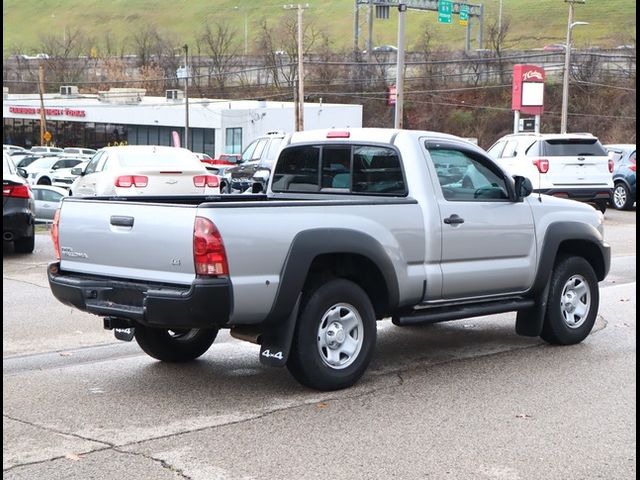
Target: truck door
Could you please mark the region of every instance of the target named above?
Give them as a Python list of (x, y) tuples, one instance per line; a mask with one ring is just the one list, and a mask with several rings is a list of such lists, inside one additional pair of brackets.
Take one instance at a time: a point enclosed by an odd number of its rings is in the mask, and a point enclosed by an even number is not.
[(514, 293), (524, 291), (532, 284), (535, 270), (536, 248), (533, 215), (527, 202), (514, 202), (512, 195), (513, 183), (501, 169), (488, 157), (469, 147), (453, 142), (437, 142), (429, 141), (426, 145), (432, 164), (432, 175), (437, 175), (440, 194), (436, 195), (442, 228), (442, 248), (441, 265), (443, 277), (442, 299), (458, 299), (490, 294)]

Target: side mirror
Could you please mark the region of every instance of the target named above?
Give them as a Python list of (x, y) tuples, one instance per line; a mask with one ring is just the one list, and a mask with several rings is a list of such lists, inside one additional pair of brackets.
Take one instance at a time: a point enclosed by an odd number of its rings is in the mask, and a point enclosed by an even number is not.
[(514, 176), (515, 184), (515, 188), (516, 200), (519, 201), (528, 196), (533, 192), (533, 187), (531, 181), (527, 177), (519, 176)]
[(83, 175), (84, 173), (83, 169), (80, 167), (75, 167), (71, 169), (71, 174), (79, 176)]
[(18, 166), (17, 171), (18, 175), (24, 178), (27, 178), (28, 176), (28, 174), (25, 168), (19, 167)]

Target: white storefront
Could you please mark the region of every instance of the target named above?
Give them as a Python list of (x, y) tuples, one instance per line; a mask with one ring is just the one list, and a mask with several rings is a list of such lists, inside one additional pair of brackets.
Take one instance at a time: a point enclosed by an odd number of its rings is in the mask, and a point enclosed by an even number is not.
[[(176, 132), (183, 145), (187, 107), (180, 91), (167, 91), (167, 97), (148, 97), (142, 89), (115, 89), (95, 95), (76, 94), (74, 87), (61, 87), (62, 94), (45, 94), (43, 100), (46, 117), (46, 130), (51, 133), (51, 143), (62, 147), (81, 146), (96, 148), (116, 144), (158, 144), (171, 145)], [(188, 111), (189, 123), (189, 148), (216, 156), (222, 153), (238, 153), (256, 137), (271, 131), (292, 132), (295, 128), (295, 104), (291, 102), (190, 98)], [(3, 142), (30, 147), (40, 143), (40, 97), (34, 94), (5, 94), (3, 102)], [(304, 129), (362, 127), (362, 105), (319, 103), (305, 103), (304, 114)]]

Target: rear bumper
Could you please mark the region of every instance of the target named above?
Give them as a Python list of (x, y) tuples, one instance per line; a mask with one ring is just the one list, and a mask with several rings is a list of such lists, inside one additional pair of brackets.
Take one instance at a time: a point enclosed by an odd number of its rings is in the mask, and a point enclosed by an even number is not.
[(33, 212), (26, 200), (9, 203), (3, 207), (3, 230), (4, 238), (10, 237), (17, 239), (26, 237), (30, 237), (34, 235), (34, 226), (35, 222)]
[(190, 285), (158, 285), (113, 278), (97, 277), (62, 271), (57, 261), (48, 266), (48, 278), (51, 291), (58, 300), (65, 304), (96, 315), (127, 320), (134, 326), (138, 324), (153, 327), (172, 329), (185, 328), (220, 328), (228, 323), (231, 310), (232, 288), (229, 279), (197, 279)]
[(591, 202), (606, 201), (610, 200), (612, 193), (612, 188), (603, 187), (599, 188), (567, 188), (555, 187), (550, 189), (540, 189), (534, 190), (534, 193), (538, 193), (570, 199), (583, 202)]

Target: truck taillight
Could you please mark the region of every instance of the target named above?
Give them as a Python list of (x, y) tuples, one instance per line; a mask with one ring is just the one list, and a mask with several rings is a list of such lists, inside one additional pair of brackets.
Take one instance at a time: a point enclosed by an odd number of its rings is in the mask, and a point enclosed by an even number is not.
[(226, 253), (221, 235), (213, 222), (208, 219), (201, 217), (196, 217), (194, 227), (193, 243), (194, 259), (196, 274), (202, 276), (210, 276), (229, 275)]
[(54, 215), (53, 222), (51, 228), (51, 238), (53, 243), (55, 256), (59, 260), (61, 259), (59, 241), (59, 225), (60, 209), (57, 209)]
[(3, 197), (24, 198), (30, 198), (30, 188), (26, 185), (3, 185)]
[(614, 161), (611, 159), (609, 159), (608, 162), (608, 168), (610, 173), (613, 173), (614, 167)]
[(546, 174), (549, 170), (549, 161), (546, 159), (535, 159), (531, 161), (537, 168), (540, 174)]
[(213, 175), (198, 175), (193, 177), (193, 182), (196, 187), (201, 188), (206, 186), (208, 187), (215, 188), (219, 186), (219, 180), (217, 176)]
[(116, 187), (125, 188), (129, 188), (133, 186), (140, 188), (146, 187), (148, 184), (148, 177), (141, 175), (121, 175), (116, 178), (114, 183)]

